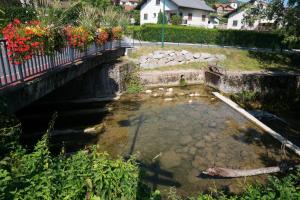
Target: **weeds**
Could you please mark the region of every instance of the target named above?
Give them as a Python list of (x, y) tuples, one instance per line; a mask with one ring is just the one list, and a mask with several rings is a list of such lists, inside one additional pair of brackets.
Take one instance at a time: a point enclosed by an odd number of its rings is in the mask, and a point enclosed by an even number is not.
[(125, 78), (125, 82), (127, 86), (127, 93), (132, 94), (136, 94), (142, 91), (143, 89), (139, 75), (139, 68), (136, 66), (134, 66), (134, 68)]

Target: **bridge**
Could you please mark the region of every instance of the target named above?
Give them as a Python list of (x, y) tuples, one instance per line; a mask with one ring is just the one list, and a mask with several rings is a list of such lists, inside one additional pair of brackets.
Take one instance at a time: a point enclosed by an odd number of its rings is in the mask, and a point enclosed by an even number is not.
[(110, 41), (101, 46), (94, 44), (89, 45), (84, 51), (77, 50), (68, 46), (64, 47), (60, 52), (56, 52), (52, 55), (39, 54), (35, 55), (30, 59), (21, 64), (17, 65), (9, 61), (7, 45), (5, 39), (0, 39), (0, 91), (1, 103), (6, 105), (7, 111), (14, 112), (28, 105), (67, 83), (94, 68), (113, 61), (117, 59), (125, 53), (125, 48), (121, 43), (121, 41)]

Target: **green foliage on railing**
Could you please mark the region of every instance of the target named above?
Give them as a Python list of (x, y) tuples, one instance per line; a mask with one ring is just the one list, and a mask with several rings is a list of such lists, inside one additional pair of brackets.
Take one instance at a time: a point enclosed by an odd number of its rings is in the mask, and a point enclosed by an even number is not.
[[(197, 27), (168, 25), (165, 30), (165, 41), (169, 42), (182, 43), (196, 43), (205, 44), (222, 45), (237, 46), (246, 47), (269, 48), (276, 49), (283, 47), (283, 37), (277, 33), (265, 32), (261, 32), (241, 30), (231, 30), (209, 29)], [(131, 32), (134, 31), (135, 38), (140, 40), (157, 42), (161, 41), (161, 25), (144, 25), (139, 27), (130, 27)]]

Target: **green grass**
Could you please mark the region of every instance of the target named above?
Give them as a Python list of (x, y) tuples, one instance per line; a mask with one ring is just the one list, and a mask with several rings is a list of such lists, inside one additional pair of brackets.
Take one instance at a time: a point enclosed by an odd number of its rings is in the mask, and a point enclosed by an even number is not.
[[(168, 46), (163, 49), (166, 50), (174, 50), (178, 51), (185, 50), (189, 51), (193, 53), (202, 53), (221, 54), (226, 55), (227, 59), (223, 61), (218, 63), (226, 69), (234, 71), (259, 71), (263, 70), (272, 71), (300, 71), (300, 55), (288, 53), (281, 53), (283, 54), (272, 52), (257, 52), (245, 50), (232, 49), (226, 48), (203, 48), (187, 46)], [(156, 70), (166, 70), (189, 69), (200, 69), (208, 65), (204, 62), (200, 63), (197, 63), (191, 63), (179, 65), (160, 67), (153, 69)], [(160, 47), (148, 46), (146, 47), (141, 47), (137, 50), (131, 53), (129, 57), (133, 59), (137, 59), (141, 56), (147, 55), (152, 52), (158, 50), (162, 50)]]

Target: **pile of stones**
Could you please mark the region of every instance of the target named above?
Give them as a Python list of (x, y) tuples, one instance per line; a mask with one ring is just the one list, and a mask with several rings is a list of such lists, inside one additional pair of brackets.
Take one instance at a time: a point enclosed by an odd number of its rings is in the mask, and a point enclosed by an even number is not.
[(174, 51), (171, 50), (167, 51), (155, 51), (151, 53), (146, 56), (141, 56), (139, 60), (139, 65), (143, 68), (154, 68), (164, 66), (178, 65), (187, 63), (196, 62), (216, 62), (221, 61), (226, 59), (226, 56), (222, 54), (197, 53), (192, 53), (188, 51), (184, 50), (180, 51)]

